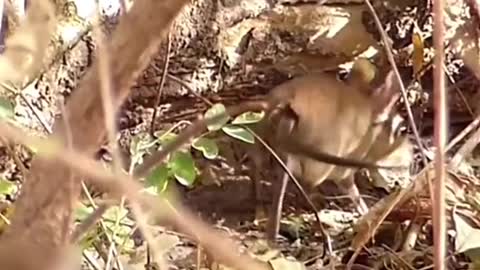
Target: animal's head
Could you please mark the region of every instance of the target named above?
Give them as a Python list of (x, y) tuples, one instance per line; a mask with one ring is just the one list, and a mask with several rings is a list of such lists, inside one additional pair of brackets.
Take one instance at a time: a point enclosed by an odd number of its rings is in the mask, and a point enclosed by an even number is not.
[(373, 123), (381, 123), (389, 120), (396, 113), (393, 109), (393, 106), (400, 96), (400, 85), (397, 78), (391, 69), (379, 84), (378, 83), (380, 75), (375, 66), (366, 58), (358, 58), (354, 63), (347, 80), (349, 84), (354, 86), (365, 94), (370, 98), (373, 108)]
[(375, 98), (374, 103), (372, 123), (372, 131), (374, 142), (368, 154), (369, 158), (375, 161), (380, 159), (388, 155), (403, 145), (407, 139), (405, 135), (406, 125), (406, 121), (400, 115), (395, 107), (396, 102), (400, 96), (400, 85), (392, 70), (390, 71), (385, 78), (383, 83), (378, 87), (373, 89), (372, 93), (372, 97)]

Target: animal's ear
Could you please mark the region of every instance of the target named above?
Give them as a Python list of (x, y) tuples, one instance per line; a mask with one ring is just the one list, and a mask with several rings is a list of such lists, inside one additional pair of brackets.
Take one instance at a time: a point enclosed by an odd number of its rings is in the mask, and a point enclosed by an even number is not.
[(278, 141), (286, 138), (290, 136), (293, 130), (298, 122), (298, 116), (293, 110), (290, 106), (287, 106), (282, 109), (277, 111), (270, 116), (270, 123), (276, 128), (271, 129), (276, 131), (275, 137)]
[[(347, 78), (347, 82), (352, 85), (358, 88), (362, 91), (370, 92), (371, 91), (370, 87), (372, 82), (377, 75), (377, 70), (375, 66), (366, 58), (361, 57), (355, 60), (353, 64), (352, 68)], [(369, 94), (371, 93), (366, 93)]]
[(373, 90), (371, 97), (373, 99), (374, 111), (374, 117), (376, 123), (383, 122), (388, 119), (391, 114), (394, 105), (400, 96), (400, 84), (392, 69), (390, 70), (386, 76), (384, 82), (380, 86)]

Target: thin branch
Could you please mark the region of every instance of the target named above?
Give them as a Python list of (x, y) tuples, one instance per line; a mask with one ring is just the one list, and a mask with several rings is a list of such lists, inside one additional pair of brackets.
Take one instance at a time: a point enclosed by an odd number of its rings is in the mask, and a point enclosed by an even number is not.
[(194, 90), (185, 82), (179, 78), (171, 74), (167, 74), (168, 79), (169, 79), (179, 84), (185, 88), (193, 95), (201, 100), (208, 105), (213, 105), (213, 103), (209, 100), (198, 93)]
[(410, 125), (414, 134), (417, 144), (421, 150), (423, 162), (426, 167), (427, 161), (423, 145), (421, 142), (420, 136), (414, 120), (412, 111), (408, 102), (408, 98), (405, 87), (401, 78), (398, 68), (397, 68), (388, 37), (374, 8), (370, 1), (371, 0), (364, 0), (371, 13), (374, 19), (376, 25), (381, 35), (384, 44), (387, 57), (397, 78), (407, 113)]
[(156, 117), (158, 113), (158, 108), (160, 105), (161, 100), (163, 93), (163, 91), (167, 76), (168, 72), (170, 57), (169, 58), (171, 47), (171, 31), (168, 31), (167, 40), (167, 47), (165, 55), (163, 71), (162, 70), (162, 75), (159, 87), (155, 101), (154, 105), (154, 109), (151, 120), (150, 129), (150, 134), (153, 136)]
[(447, 131), (448, 130), (447, 121), (447, 93), (445, 85), (445, 75), (443, 68), (445, 58), (444, 51), (444, 34), (445, 30), (444, 21), (444, 5), (443, 0), (437, 0), (433, 2), (434, 21), (433, 34), (435, 55), (434, 58), (434, 106), (435, 111), (434, 118), (434, 144), (436, 149), (435, 154), (435, 172), (436, 180), (434, 189), (433, 220), (434, 242), (434, 265), (435, 269), (440, 270), (446, 269), (444, 261), (446, 253), (446, 216), (445, 212), (446, 206), (445, 200), (446, 196), (445, 184), (446, 180), (446, 172), (445, 165), (446, 159), (445, 155)]
[[(100, 89), (103, 112), (105, 116), (105, 124), (108, 140), (113, 158), (112, 162), (114, 171), (117, 173), (121, 173), (122, 167), (121, 169), (122, 159), (116, 141), (117, 128), (116, 123), (116, 110), (113, 103), (110, 64), (110, 54), (105, 44), (105, 40), (100, 28), (98, 26), (93, 28), (93, 33), (96, 40), (97, 50), (98, 74), (100, 82)], [(119, 259), (115, 241), (117, 231), (114, 229), (111, 236), (108, 238), (109, 242), (108, 255), (105, 269), (110, 269), (112, 256), (116, 258), (117, 267), (121, 270), (123, 270), (123, 266)], [(95, 5), (96, 9), (96, 22), (100, 17), (100, 13), (98, 5)], [(117, 216), (114, 228), (118, 228), (120, 220), (120, 216)], [(122, 199), (120, 208), (124, 209), (124, 200)]]
[(11, 93), (16, 96), (18, 96), (25, 102), (27, 106), (33, 114), (44, 130), (46, 132), (51, 135), (52, 131), (51, 129), (46, 122), (37, 111), (33, 106), (29, 100), (23, 95), (22, 91), (11, 85), (6, 83), (0, 83), (1, 86), (5, 89)]

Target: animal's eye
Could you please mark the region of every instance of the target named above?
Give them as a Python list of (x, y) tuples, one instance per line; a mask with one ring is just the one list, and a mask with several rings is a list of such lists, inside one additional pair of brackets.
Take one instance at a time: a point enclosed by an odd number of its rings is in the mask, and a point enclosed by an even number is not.
[(400, 125), (402, 126), (398, 126), (394, 131), (394, 135), (397, 137), (401, 137), (400, 136), (405, 134), (407, 130), (407, 127), (403, 125)]
[(407, 131), (407, 127), (404, 125), (406, 124), (404, 119), (400, 115), (396, 115), (389, 121), (391, 121), (390, 126), (392, 130), (392, 134), (396, 137), (400, 136), (406, 132)]

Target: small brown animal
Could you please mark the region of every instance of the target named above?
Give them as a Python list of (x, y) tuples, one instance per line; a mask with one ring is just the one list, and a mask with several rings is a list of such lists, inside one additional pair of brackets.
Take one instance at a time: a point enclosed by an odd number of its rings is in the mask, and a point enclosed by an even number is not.
[[(358, 59), (345, 82), (338, 80), (335, 75), (325, 73), (308, 75), (293, 79), (271, 90), (267, 97), (268, 102), (275, 105), (265, 120), (258, 124), (256, 131), (262, 137), (279, 153), (293, 174), (301, 180), (303, 187), (310, 191), (327, 179), (332, 180), (351, 197), (361, 214), (366, 213), (368, 209), (355, 184), (353, 176), (357, 168), (337, 166), (326, 161), (314, 159), (310, 156), (286, 151), (280, 145), (291, 144), (291, 148), (300, 145), (311, 148), (313, 152), (324, 153), (350, 160), (366, 160), (374, 163), (404, 143), (395, 136), (396, 128), (393, 124), (391, 109), (399, 94), (397, 84), (392, 72), (387, 75), (384, 83), (380, 87), (374, 88), (370, 84), (374, 76), (371, 64), (365, 59)], [(274, 181), (274, 195), (267, 228), (267, 237), (274, 240), (279, 230), (279, 222), (288, 178), (284, 172), (283, 181)], [(256, 171), (263, 167), (263, 161), (255, 153), (252, 157), (257, 167)], [(255, 177), (255, 196), (260, 199), (258, 173)]]

